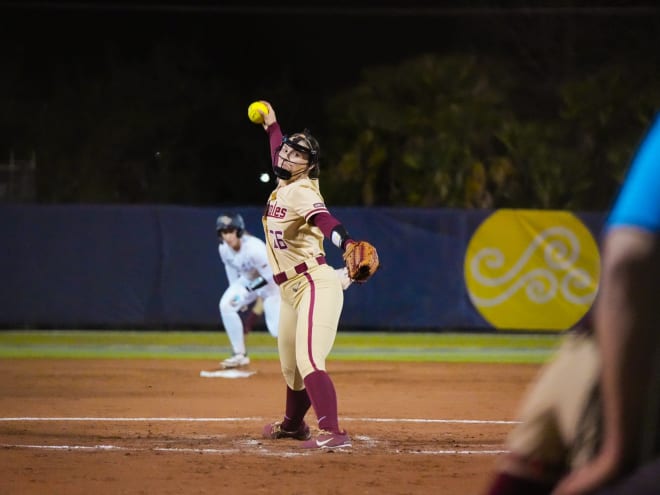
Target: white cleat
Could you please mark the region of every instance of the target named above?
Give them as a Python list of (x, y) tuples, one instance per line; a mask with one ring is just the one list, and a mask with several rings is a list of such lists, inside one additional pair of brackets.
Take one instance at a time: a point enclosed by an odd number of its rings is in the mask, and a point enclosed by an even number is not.
[(224, 369), (228, 369), (241, 367), (246, 366), (250, 364), (250, 360), (248, 356), (244, 354), (234, 354), (234, 355), (222, 361), (220, 364)]

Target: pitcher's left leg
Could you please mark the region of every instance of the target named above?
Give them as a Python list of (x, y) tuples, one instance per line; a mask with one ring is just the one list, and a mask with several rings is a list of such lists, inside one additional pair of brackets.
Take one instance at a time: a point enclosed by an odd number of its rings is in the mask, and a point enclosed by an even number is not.
[(337, 397), (334, 385), (326, 369), (326, 359), (333, 347), (343, 303), (343, 291), (333, 270), (323, 268), (304, 275), (309, 283), (298, 310), (298, 325), (296, 337), (296, 359), (305, 384), (306, 389), (317, 417), (320, 433), (316, 439), (311, 439), (303, 444), (303, 448), (339, 448), (351, 446), (347, 433), (339, 428)]

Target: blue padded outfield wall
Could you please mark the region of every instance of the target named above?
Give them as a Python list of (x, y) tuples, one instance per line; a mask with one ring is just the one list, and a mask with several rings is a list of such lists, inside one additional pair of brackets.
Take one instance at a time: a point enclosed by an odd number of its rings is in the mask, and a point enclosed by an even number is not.
[[(260, 206), (208, 207), (84, 205), (42, 205), (0, 204), (0, 235), (3, 243), (0, 253), (0, 327), (9, 328), (219, 328), (218, 301), (227, 283), (218, 254), (214, 220), (221, 212), (239, 211), (246, 220), (247, 230), (263, 239)], [(390, 329), (395, 330), (487, 329), (507, 327), (517, 329), (508, 316), (526, 313), (539, 314), (537, 306), (547, 303), (536, 298), (530, 310), (519, 301), (508, 309), (488, 314), (498, 296), (486, 293), (496, 285), (492, 280), (507, 284), (508, 294), (523, 294), (526, 302), (534, 288), (520, 275), (517, 282), (509, 284), (511, 276), (490, 277), (466, 275), (466, 253), (472, 248), (476, 259), (489, 252), (470, 242), (475, 233), (495, 212), (483, 210), (339, 207), (330, 209), (356, 239), (368, 239), (378, 247), (382, 268), (368, 284), (351, 286), (346, 292), (341, 327), (350, 330)], [(516, 214), (491, 224), (482, 237), (504, 245), (503, 253), (517, 242), (527, 245), (509, 256), (529, 262), (529, 253), (543, 249), (528, 241), (517, 240), (514, 231), (524, 236), (547, 227), (533, 215), (526, 217)], [(598, 270), (592, 249), (588, 263), (591, 269), (569, 268), (566, 274), (575, 275), (591, 293), (577, 303), (588, 309), (597, 284), (597, 273), (584, 273)], [(599, 213), (575, 214), (597, 241), (604, 217)], [(327, 257), (336, 268), (343, 264), (339, 250), (326, 241)], [(550, 323), (547, 330), (582, 315), (575, 313), (566, 320)], [(557, 294), (569, 283), (557, 281), (553, 287)], [(521, 273), (520, 260), (515, 268), (506, 268), (508, 274)], [(476, 300), (485, 306), (483, 312), (475, 307)], [(484, 282), (484, 292), (474, 285)], [(534, 277), (544, 271), (534, 268)], [(532, 323), (542, 329), (546, 324)]]

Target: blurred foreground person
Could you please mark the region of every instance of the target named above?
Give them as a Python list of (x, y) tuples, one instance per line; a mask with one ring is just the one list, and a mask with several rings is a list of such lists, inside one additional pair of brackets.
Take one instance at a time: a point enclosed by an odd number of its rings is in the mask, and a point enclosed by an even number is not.
[(489, 495), (538, 494), (567, 495), (648, 495), (660, 493), (660, 325), (658, 321), (660, 293), (660, 119), (657, 115), (637, 152), (605, 226), (602, 239), (602, 274), (599, 292), (594, 308), (594, 332), (571, 332), (553, 360), (542, 371), (523, 403), (519, 418), (521, 423), (512, 430), (507, 442), (510, 453), (502, 458), (496, 474), (484, 493)]

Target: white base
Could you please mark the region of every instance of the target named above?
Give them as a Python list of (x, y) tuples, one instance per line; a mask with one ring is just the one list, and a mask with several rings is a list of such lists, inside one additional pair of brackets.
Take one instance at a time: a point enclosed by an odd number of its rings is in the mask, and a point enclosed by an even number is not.
[(200, 372), (200, 377), (217, 378), (215, 377), (224, 378), (246, 378), (254, 375), (257, 371), (250, 371), (235, 369), (228, 369), (224, 370), (220, 370), (206, 371), (204, 370)]

